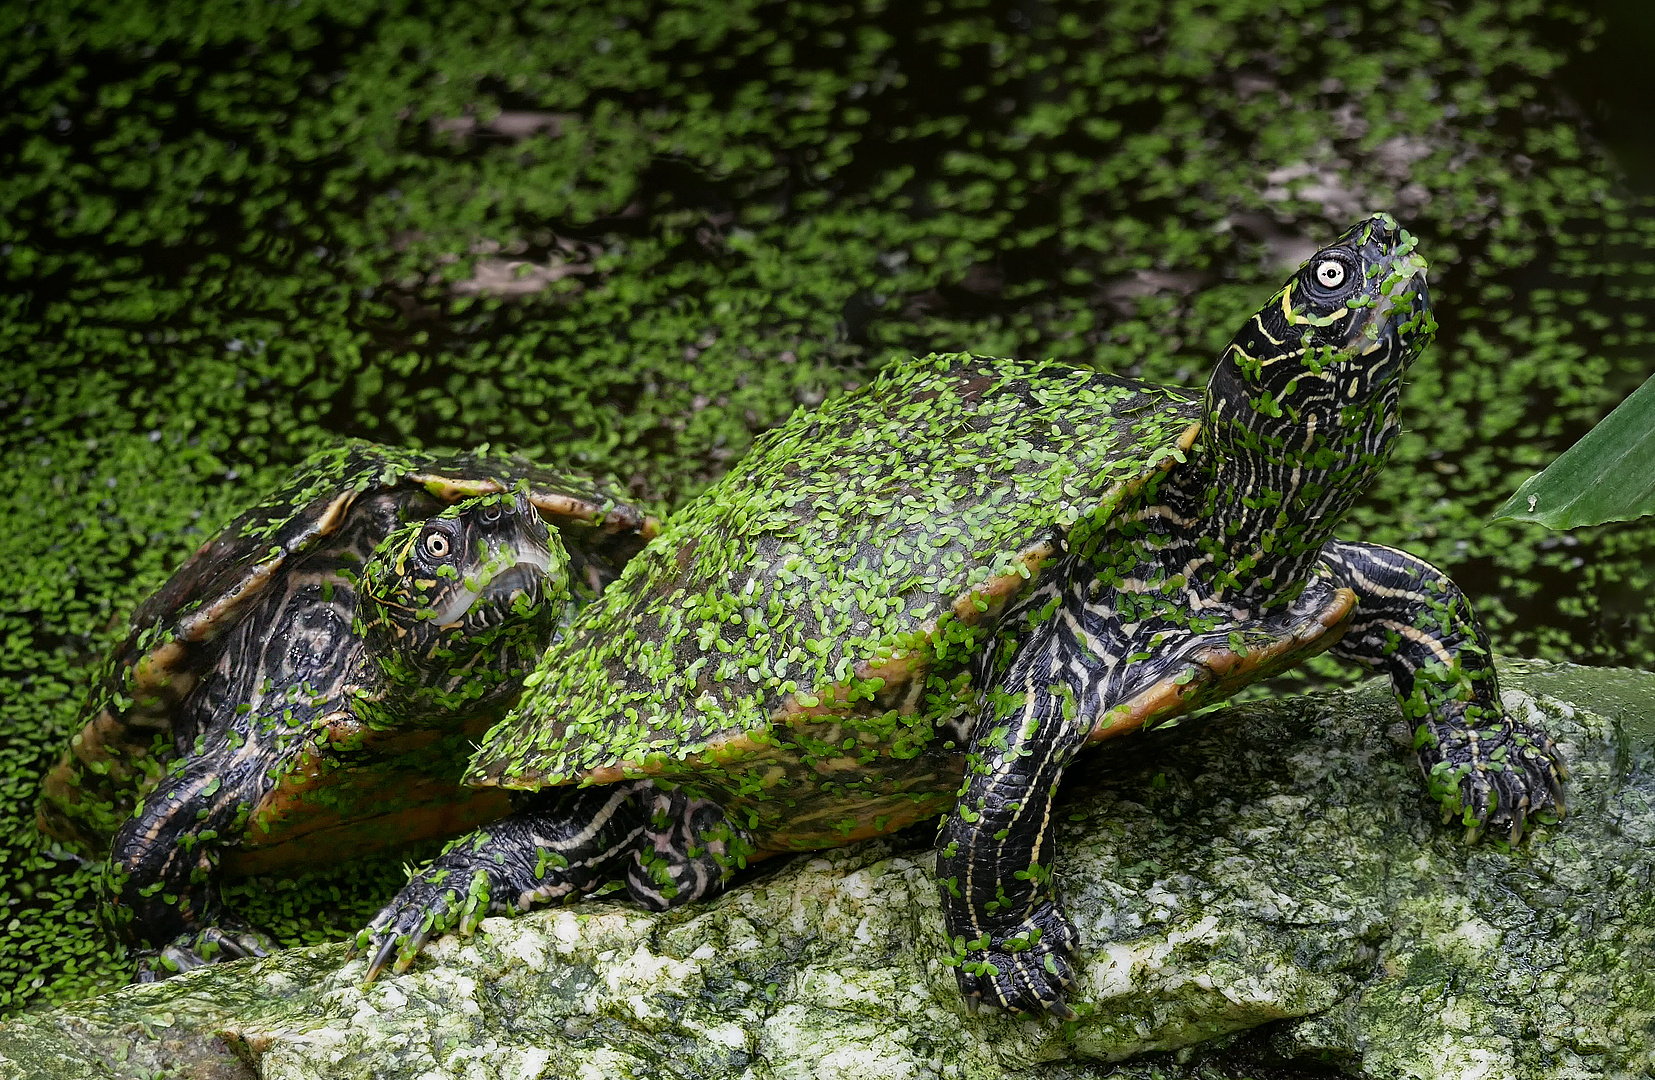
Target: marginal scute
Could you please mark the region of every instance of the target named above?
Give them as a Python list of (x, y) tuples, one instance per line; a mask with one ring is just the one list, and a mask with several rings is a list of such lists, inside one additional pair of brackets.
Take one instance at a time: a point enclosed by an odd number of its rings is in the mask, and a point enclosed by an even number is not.
[[(951, 609), (957, 619), (968, 624), (973, 624), (998, 614), (1010, 600), (1023, 591), (1027, 582), (1037, 575), (1046, 564), (1059, 553), (1058, 544), (1048, 540), (1034, 545), (1018, 554), (1019, 571), (990, 579), (953, 601)], [(931, 632), (935, 632), (935, 624), (931, 624)]]
[[(176, 632), (179, 641), (194, 643), (204, 642), (219, 633), (257, 597), (262, 593), (292, 555), (305, 549), (305, 544), (291, 549), (279, 549), (277, 554), (250, 567), (244, 576), (216, 600), (205, 604), (177, 621)], [(312, 529), (303, 539), (312, 543), (332, 534), (330, 530)], [(165, 652), (170, 654), (177, 641), (171, 641), (152, 652), (146, 659), (155, 659)], [(135, 674), (142, 681), (143, 675), (141, 666), (135, 666)], [(336, 504), (350, 500), (340, 499), (330, 504), (330, 510)], [(343, 518), (342, 512), (336, 520)]]
[(423, 472), (410, 474), (410, 480), (425, 487), (429, 493), (445, 502), (451, 503), (478, 496), (496, 494), (505, 489), (499, 482), (491, 478), (451, 478)]

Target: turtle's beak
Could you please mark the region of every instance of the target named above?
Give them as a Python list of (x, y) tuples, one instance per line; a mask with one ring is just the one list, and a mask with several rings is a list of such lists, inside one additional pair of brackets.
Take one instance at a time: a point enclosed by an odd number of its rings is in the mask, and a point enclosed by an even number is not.
[(1351, 231), (1366, 236), (1361, 246), (1365, 262), (1379, 271), (1372, 296), (1372, 319), (1367, 328), (1368, 345), (1361, 350), (1370, 385), (1382, 385), (1399, 376), (1430, 342), (1436, 330), (1427, 282), (1427, 263), (1417, 250), (1417, 240), (1386, 215), (1378, 215)]
[(518, 595), (526, 595), (532, 603), (539, 599), (543, 591), (543, 584), (551, 564), (550, 554), (543, 550), (531, 554), (521, 552), (517, 565), (497, 575), (480, 594), (479, 599), (503, 606), (508, 606), (514, 602)]
[(504, 609), (514, 604), (521, 595), (532, 604), (539, 601), (545, 592), (545, 580), (554, 560), (548, 548), (532, 536), (523, 536), (517, 544), (496, 552), (496, 567), (487, 580), (474, 586), (464, 585), (456, 589), (434, 616), (434, 621), (440, 626), (449, 626), (462, 622), (480, 602), (492, 609)]
[(1436, 329), (1436, 322), (1432, 314), (1424, 261), (1410, 256), (1408, 261), (1418, 264), (1411, 275), (1403, 276), (1409, 268), (1405, 265), (1392, 271), (1398, 280), (1389, 293), (1380, 297), (1377, 315), (1382, 320), (1376, 341), (1370, 349), (1380, 354), (1373, 365), (1373, 382), (1382, 383), (1404, 371), (1432, 340)]

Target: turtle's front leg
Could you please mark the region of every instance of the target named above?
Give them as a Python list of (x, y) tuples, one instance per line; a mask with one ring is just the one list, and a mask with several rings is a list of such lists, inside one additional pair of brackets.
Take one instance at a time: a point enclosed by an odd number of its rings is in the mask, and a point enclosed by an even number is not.
[(1085, 744), (1089, 728), (1078, 708), (1085, 695), (1072, 685), (1078, 665), (1067, 664), (1073, 652), (1058, 629), (1059, 619), (1049, 619), (1026, 640), (1003, 677), (987, 686), (968, 750), (965, 782), (956, 808), (945, 818), (939, 838), (938, 876), (947, 930), (954, 942), (961, 991), (972, 1006), (982, 1001), (1016, 1011), (1044, 1010), (1067, 1019), (1075, 1016), (1062, 995), (1073, 980), (1070, 958), (1076, 934), (1055, 900), (1051, 883), (1055, 849), (1050, 807), (1065, 767)]
[(145, 796), (137, 812), (116, 832), (100, 886), (103, 920), (126, 942), (154, 945), (156, 952), (143, 953), (138, 976), (141, 982), (218, 961), (264, 955), (275, 946), (266, 936), (223, 915), (215, 876), (223, 840), (238, 833), (247, 803), (242, 790), (226, 780), (231, 762), (211, 753), (191, 760)]
[(1359, 597), (1353, 621), (1342, 640), (1331, 648), (1331, 654), (1389, 674), (1405, 717), (1414, 729), (1416, 747), (1432, 795), (1444, 804), (1445, 821), (1459, 816), (1473, 839), (1489, 826), (1506, 829), (1515, 843), (1530, 816), (1562, 813), (1561, 766), (1548, 735), (1516, 722), (1501, 705), (1490, 645), (1462, 591), (1437, 568), (1405, 552), (1375, 544), (1332, 541), (1323, 550), (1322, 567), (1338, 585), (1352, 589)]
[(553, 788), (527, 797), (515, 813), (450, 842), (431, 864), (418, 872), (357, 936), (354, 949), (368, 952), (367, 980), (371, 981), (395, 957), (394, 971), (405, 971), (428, 940), (455, 931), (469, 934), (488, 914), (512, 912), (591, 891), (621, 876), (645, 829), (645, 816), (636, 796), (636, 784), (589, 788)]

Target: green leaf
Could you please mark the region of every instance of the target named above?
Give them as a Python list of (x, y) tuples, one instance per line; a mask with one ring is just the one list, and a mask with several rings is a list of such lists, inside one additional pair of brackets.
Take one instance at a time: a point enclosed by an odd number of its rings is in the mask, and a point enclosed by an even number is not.
[(1530, 477), (1496, 512), (1493, 518), (1536, 521), (1556, 530), (1631, 519), (1655, 513), (1655, 375), (1646, 382), (1542, 472)]

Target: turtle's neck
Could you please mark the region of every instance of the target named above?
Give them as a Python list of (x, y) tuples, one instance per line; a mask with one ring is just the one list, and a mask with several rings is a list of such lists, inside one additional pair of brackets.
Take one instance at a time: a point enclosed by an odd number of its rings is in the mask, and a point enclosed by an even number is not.
[(1162, 536), (1157, 559), (1169, 574), (1185, 573), (1188, 591), (1212, 604), (1254, 617), (1280, 608), (1297, 597), (1334, 529), (1384, 465), (1399, 430), (1397, 411), (1400, 383), (1394, 379), (1363, 404), (1333, 409), (1325, 398), (1301, 414), (1265, 415), (1209, 392), (1205, 426), (1187, 461), (1170, 471), (1141, 512), (1152, 533)]

